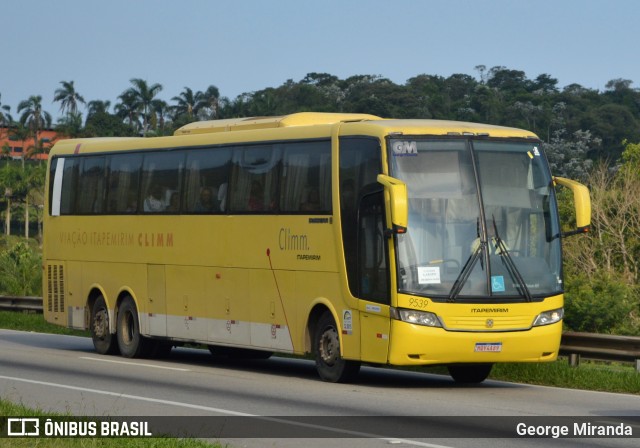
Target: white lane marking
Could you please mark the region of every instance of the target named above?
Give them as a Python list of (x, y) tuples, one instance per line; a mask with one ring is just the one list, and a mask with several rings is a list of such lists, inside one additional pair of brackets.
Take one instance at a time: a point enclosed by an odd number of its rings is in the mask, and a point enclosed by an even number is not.
[(393, 443), (401, 443), (428, 448), (453, 448), (449, 446), (433, 444), (407, 439), (384, 437), (376, 434), (357, 431), (345, 430), (322, 425), (317, 425), (291, 421), (281, 418), (260, 416), (260, 415), (244, 413), (225, 409), (180, 402), (169, 400), (159, 399), (127, 394), (113, 392), (67, 385), (0, 375), (0, 379), (27, 383), (91, 393), (135, 400), (169, 405), (218, 413), (235, 416), (252, 417), (262, 420), (291, 425), (311, 428), (365, 438), (377, 439)]
[(162, 369), (187, 372), (192, 370), (189, 369), (161, 366), (143, 363), (131, 362), (115, 360), (102, 358), (86, 357), (79, 357), (79, 359), (83, 359), (87, 360), (112, 363), (129, 365)]

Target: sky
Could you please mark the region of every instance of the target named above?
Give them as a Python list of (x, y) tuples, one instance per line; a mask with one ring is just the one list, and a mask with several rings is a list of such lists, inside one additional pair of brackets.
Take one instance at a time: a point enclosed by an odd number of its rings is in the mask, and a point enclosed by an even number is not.
[(344, 79), (354, 75), (378, 75), (400, 84), (419, 74), (444, 76), (460, 73), (479, 78), (478, 65), (524, 71), (529, 80), (546, 73), (557, 79), (559, 88), (575, 83), (603, 92), (608, 81), (620, 78), (633, 81), (632, 88), (640, 88), (640, 64), (638, 24), (640, 1), (634, 0), (237, 0), (0, 0), (0, 104), (10, 106), (14, 119), (18, 119), (17, 105), (32, 95), (41, 95), (43, 107), (56, 119), (60, 116), (60, 104), (52, 101), (61, 81), (74, 81), (75, 89), (87, 100), (109, 100), (113, 106), (134, 77), (164, 86), (158, 97), (169, 102), (186, 88), (204, 91), (210, 84), (218, 87), (221, 95), (233, 99), (238, 95), (280, 85), (291, 79), (298, 82), (311, 72), (328, 73)]

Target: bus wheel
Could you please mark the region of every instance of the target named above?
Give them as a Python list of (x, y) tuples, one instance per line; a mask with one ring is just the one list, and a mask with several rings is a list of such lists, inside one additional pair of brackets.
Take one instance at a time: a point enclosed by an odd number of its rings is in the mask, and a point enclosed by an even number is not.
[(473, 364), (471, 365), (449, 365), (448, 370), (450, 375), (456, 382), (469, 384), (474, 383), (481, 383), (488, 377), (492, 369), (493, 364)]
[(117, 318), (117, 339), (119, 348), (122, 356), (129, 358), (136, 358), (150, 356), (152, 347), (152, 341), (140, 335), (139, 326), (139, 322), (137, 310), (135, 303), (131, 297), (126, 297), (123, 301), (119, 308)]
[(99, 296), (93, 306), (91, 314), (90, 327), (90, 331), (95, 349), (99, 354), (117, 354), (118, 350), (118, 347), (115, 335), (110, 333), (109, 328), (109, 313), (103, 296)]
[(330, 382), (346, 382), (352, 379), (359, 371), (360, 367), (360, 363), (343, 359), (340, 354), (340, 339), (336, 323), (331, 313), (327, 311), (323, 314), (318, 322), (314, 338), (314, 346), (316, 365), (317, 370), (322, 380)]

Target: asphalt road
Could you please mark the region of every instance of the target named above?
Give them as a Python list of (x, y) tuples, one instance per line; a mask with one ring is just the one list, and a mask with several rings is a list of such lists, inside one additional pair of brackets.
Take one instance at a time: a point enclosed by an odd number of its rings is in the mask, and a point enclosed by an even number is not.
[[(640, 396), (583, 391), (487, 381), (479, 385), (461, 387), (445, 376), (364, 366), (356, 384), (332, 384), (319, 381), (312, 361), (276, 357), (266, 360), (234, 360), (214, 359), (206, 350), (174, 349), (170, 358), (163, 360), (135, 360), (96, 354), (89, 338), (0, 330), (0, 397), (32, 407), (83, 416), (138, 416), (141, 420), (164, 416), (155, 423), (183, 427), (193, 424), (209, 427), (201, 435), (218, 440), (212, 428), (227, 426), (220, 439), (231, 446), (324, 447), (330, 446), (359, 447), (419, 446), (430, 447), (638, 447), (640, 436)], [(523, 431), (540, 431), (545, 425), (567, 426), (570, 436), (575, 429), (573, 423), (585, 423), (587, 428), (602, 425), (605, 420), (630, 428), (635, 438), (534, 438), (517, 436), (517, 423), (524, 423)], [(551, 436), (554, 429), (549, 427), (546, 432)]]

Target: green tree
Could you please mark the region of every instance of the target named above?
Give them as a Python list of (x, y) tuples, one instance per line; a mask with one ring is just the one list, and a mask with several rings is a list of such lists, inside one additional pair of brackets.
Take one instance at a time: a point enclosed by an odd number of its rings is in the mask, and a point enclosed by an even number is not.
[[(6, 127), (10, 125), (13, 121), (13, 119), (10, 113), (10, 106), (8, 105), (2, 105), (1, 100), (0, 103), (0, 126)], [(0, 95), (0, 100), (1, 98), (1, 93)]]
[(190, 87), (184, 87), (184, 89), (179, 95), (172, 98), (171, 100), (176, 102), (176, 106), (173, 106), (174, 113), (176, 118), (180, 118), (181, 116), (185, 116), (188, 121), (194, 121), (193, 118), (195, 114), (196, 109), (198, 100), (197, 101), (197, 96)]
[(78, 114), (78, 104), (85, 104), (84, 98), (75, 90), (74, 81), (61, 81), (62, 87), (55, 90), (54, 101), (62, 103), (60, 109), (63, 113), (74, 115)]
[(75, 113), (69, 112), (64, 116), (59, 119), (55, 127), (55, 131), (59, 134), (64, 136), (68, 138), (77, 138), (83, 136), (84, 132), (82, 121), (82, 115), (79, 113)]
[(142, 114), (143, 126), (142, 131), (145, 136), (149, 129), (149, 121), (153, 110), (159, 100), (156, 97), (159, 92), (163, 89), (162, 85), (157, 83), (150, 85), (145, 80), (138, 78), (134, 78), (129, 81), (134, 86), (125, 91), (130, 97), (134, 99), (134, 103), (141, 110)]
[(109, 113), (109, 109), (111, 105), (110, 101), (97, 100), (93, 100), (88, 103), (87, 108), (88, 106), (87, 115), (87, 122), (93, 116), (99, 113)]
[(115, 111), (117, 116), (122, 120), (129, 125), (129, 127), (135, 130), (139, 130), (141, 126), (140, 121), (140, 106), (135, 93), (130, 89), (125, 91), (119, 96), (120, 102), (115, 105)]
[(12, 209), (22, 196), (24, 192), (24, 185), (23, 181), (24, 175), (24, 169), (17, 168), (15, 164), (8, 164), (0, 170), (0, 194), (2, 194), (6, 204), (5, 211), (5, 235), (9, 236), (11, 233), (11, 223)]
[(37, 152), (41, 149), (37, 146), (41, 144), (39, 134), (42, 129), (50, 127), (52, 121), (51, 116), (48, 112), (43, 110), (42, 105), (42, 97), (39, 95), (35, 95), (26, 100), (20, 102), (17, 109), (18, 113), (22, 113), (19, 120), (21, 124), (27, 127), (30, 131), (34, 139), (36, 147), (35, 150)]
[[(640, 145), (625, 142), (624, 162), (615, 169), (604, 163), (600, 163), (590, 172), (586, 180), (590, 188), (592, 211), (591, 231), (582, 237), (565, 239), (564, 245), (567, 300), (567, 324), (574, 330), (609, 332), (624, 334), (640, 334), (640, 232)], [(566, 196), (561, 194), (561, 200)]]
[(196, 114), (201, 118), (205, 120), (212, 120), (219, 117), (219, 111), (220, 93), (218, 88), (214, 85), (210, 85), (204, 92), (197, 92), (196, 97)]

